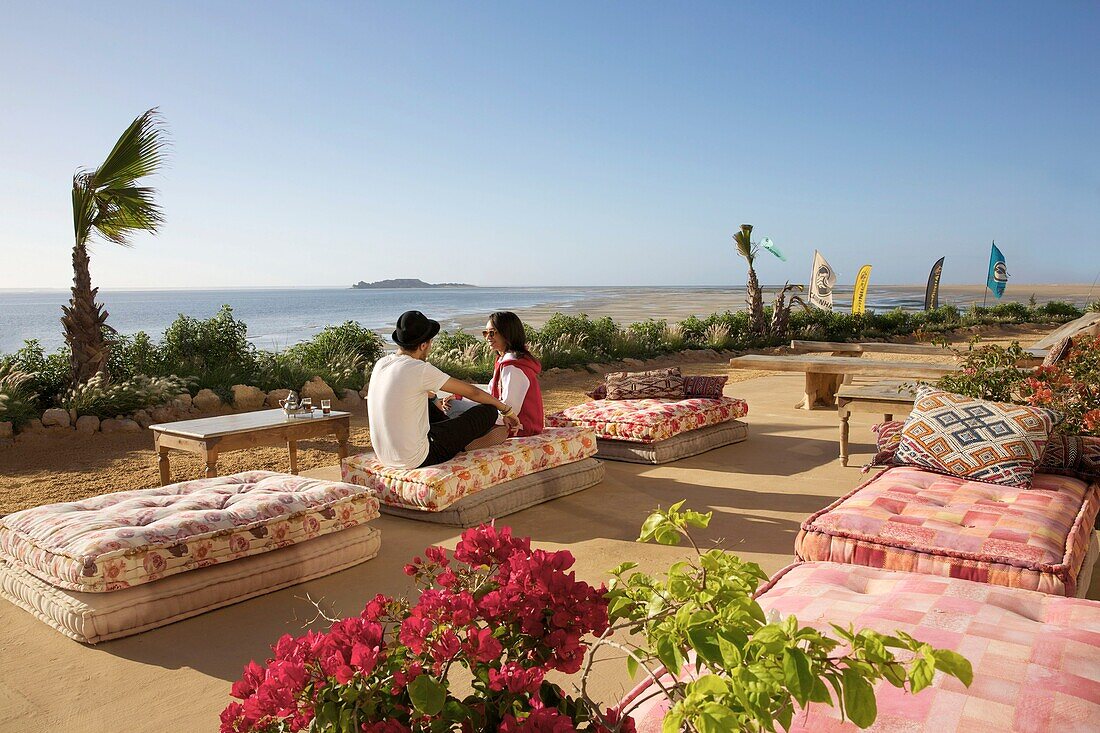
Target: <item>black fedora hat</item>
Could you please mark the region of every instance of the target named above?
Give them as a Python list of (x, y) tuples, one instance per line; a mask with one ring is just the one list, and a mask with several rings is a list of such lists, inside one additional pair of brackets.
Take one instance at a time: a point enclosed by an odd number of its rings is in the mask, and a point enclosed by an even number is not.
[(399, 346), (406, 348), (414, 348), (436, 336), (440, 329), (440, 323), (425, 316), (419, 311), (407, 311), (400, 316), (397, 322), (397, 328), (392, 334), (392, 340)]

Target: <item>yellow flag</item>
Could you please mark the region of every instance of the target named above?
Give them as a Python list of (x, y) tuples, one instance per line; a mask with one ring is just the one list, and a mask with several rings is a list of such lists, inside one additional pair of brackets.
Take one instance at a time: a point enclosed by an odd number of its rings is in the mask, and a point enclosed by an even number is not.
[(861, 314), (865, 312), (865, 305), (869, 282), (870, 273), (872, 268), (872, 265), (864, 265), (859, 271), (857, 275), (854, 287), (853, 298), (851, 312), (854, 314)]

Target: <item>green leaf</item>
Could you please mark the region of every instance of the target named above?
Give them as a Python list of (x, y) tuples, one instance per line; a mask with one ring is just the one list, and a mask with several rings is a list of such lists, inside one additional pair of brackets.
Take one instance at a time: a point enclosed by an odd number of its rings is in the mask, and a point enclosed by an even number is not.
[(700, 658), (707, 662), (716, 664), (724, 662), (724, 658), (716, 632), (712, 626), (696, 626), (688, 629), (687, 634), (692, 646)]
[(783, 662), (784, 680), (787, 688), (801, 707), (805, 707), (813, 689), (813, 677), (811, 673), (809, 659), (803, 651), (795, 647), (784, 649), (783, 656)]
[(935, 671), (935, 659), (928, 656), (921, 655), (914, 658), (909, 670), (910, 692), (914, 694), (919, 692), (929, 686), (933, 680)]
[(447, 696), (447, 688), (444, 683), (426, 674), (422, 674), (409, 683), (407, 688), (414, 708), (422, 714), (434, 716), (439, 714), (443, 709)]
[(969, 687), (973, 678), (973, 674), (971, 662), (956, 652), (949, 650), (934, 650), (933, 655), (938, 669), (959, 679), (965, 686)]
[(739, 721), (737, 716), (726, 706), (714, 702), (704, 705), (695, 718), (695, 726), (700, 733), (729, 733), (739, 728)]
[(626, 657), (626, 665), (628, 673), (631, 679), (634, 679), (639, 667), (639, 663), (632, 653)]
[(688, 684), (688, 694), (699, 693), (707, 695), (725, 695), (729, 690), (728, 684), (721, 677), (712, 674), (705, 675)]
[(872, 686), (858, 671), (848, 668), (842, 672), (844, 708), (850, 721), (861, 728), (867, 728), (873, 723), (877, 716), (877, 705)]

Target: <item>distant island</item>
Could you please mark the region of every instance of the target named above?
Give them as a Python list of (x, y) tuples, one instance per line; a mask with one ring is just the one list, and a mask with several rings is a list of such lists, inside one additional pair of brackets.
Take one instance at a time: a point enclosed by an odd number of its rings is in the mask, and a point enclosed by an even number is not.
[(389, 279), (368, 283), (364, 281), (360, 281), (352, 286), (353, 289), (396, 289), (400, 288), (409, 289), (439, 288), (448, 287), (473, 288), (478, 286), (462, 283), (427, 283), (419, 279), (403, 278), (398, 279)]

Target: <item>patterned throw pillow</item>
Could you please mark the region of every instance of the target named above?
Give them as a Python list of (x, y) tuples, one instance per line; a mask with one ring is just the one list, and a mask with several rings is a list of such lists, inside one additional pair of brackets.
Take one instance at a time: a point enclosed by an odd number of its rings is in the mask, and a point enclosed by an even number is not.
[(684, 380), (678, 367), (640, 372), (611, 372), (606, 376), (607, 399), (614, 400), (641, 399), (684, 399)]
[(1066, 337), (1051, 347), (1047, 354), (1043, 359), (1042, 366), (1053, 366), (1064, 360), (1068, 355), (1073, 345), (1071, 337)]
[(685, 397), (720, 399), (723, 395), (723, 390), (728, 380), (728, 376), (684, 376), (683, 380)]
[(607, 391), (606, 384), (601, 384), (590, 392), (585, 393), (591, 400), (601, 400), (606, 399)]
[(1033, 474), (1053, 429), (1064, 418), (1060, 413), (1037, 407), (987, 401), (947, 392), (928, 386), (920, 386), (917, 391), (913, 410), (903, 427), (901, 440), (895, 458), (898, 463), (926, 468), (968, 479), (1021, 488), (1030, 487)]
[(904, 421), (887, 421), (872, 427), (872, 431), (876, 433), (876, 454), (872, 461), (871, 466), (887, 466), (896, 465), (895, 458), (896, 451), (901, 439), (901, 433), (904, 425)]
[(1085, 480), (1100, 480), (1100, 437), (1067, 435), (1055, 433), (1051, 437), (1044, 450), (1039, 468), (1040, 472), (1052, 473), (1071, 476)]

